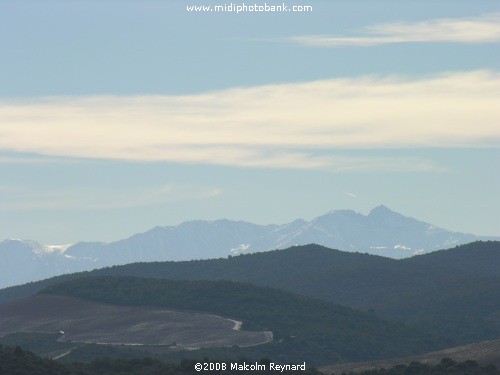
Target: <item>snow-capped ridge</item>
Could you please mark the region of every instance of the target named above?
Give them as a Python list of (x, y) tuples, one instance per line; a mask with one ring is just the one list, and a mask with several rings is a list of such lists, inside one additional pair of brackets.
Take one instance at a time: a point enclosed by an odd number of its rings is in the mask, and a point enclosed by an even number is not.
[(80, 242), (70, 245), (42, 245), (34, 241), (11, 239), (0, 242), (0, 287), (41, 279), (68, 272), (74, 272), (135, 262), (174, 261), (215, 258), (284, 248), (312, 243), (339, 250), (364, 252), (396, 258), (401, 258), (471, 242), (483, 238), (468, 234), (448, 231), (428, 223), (414, 219), (393, 211), (383, 205), (374, 208), (366, 215), (350, 210), (332, 210), (309, 221), (300, 219), (283, 224), (258, 225), (249, 222), (224, 219), (211, 221), (199, 220), (188, 221), (175, 226), (157, 226), (147, 231), (114, 242)]

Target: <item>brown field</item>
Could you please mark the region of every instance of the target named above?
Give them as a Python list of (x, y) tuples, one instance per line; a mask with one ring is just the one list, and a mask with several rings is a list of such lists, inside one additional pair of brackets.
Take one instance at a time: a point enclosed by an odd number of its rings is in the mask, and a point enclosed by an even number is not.
[(89, 343), (137, 345), (171, 345), (175, 344), (177, 348), (191, 349), (203, 347), (226, 346), (252, 346), (272, 341), (272, 333), (240, 330), (241, 323), (230, 319), (208, 314), (153, 307), (108, 305), (65, 296), (40, 295), (31, 297), (0, 306), (0, 337), (17, 332), (64, 332), (59, 341), (68, 341)]
[(458, 362), (471, 359), (476, 361), (483, 365), (494, 364), (500, 368), (500, 339), (498, 339), (451, 348), (416, 356), (369, 362), (362, 362), (342, 364), (322, 367), (318, 369), (327, 374), (339, 374), (352, 371), (357, 372), (373, 369), (385, 368), (389, 368), (398, 364), (408, 364), (415, 361), (427, 364), (438, 364), (442, 358), (450, 358)]

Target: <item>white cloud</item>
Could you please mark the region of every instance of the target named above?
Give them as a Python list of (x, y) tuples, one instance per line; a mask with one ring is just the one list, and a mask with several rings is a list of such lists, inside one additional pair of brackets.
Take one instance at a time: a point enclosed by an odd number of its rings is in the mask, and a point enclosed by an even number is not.
[(497, 147), (500, 136), (498, 101), (500, 94), (500, 73), (485, 71), (450, 73), (416, 79), (407, 79), (399, 77), (360, 77), (231, 89), (189, 96), (141, 96), (131, 97), (101, 96), (79, 97), (55, 97), (17, 101), (3, 100), (0, 104), (0, 150), (57, 157), (113, 159), (136, 161), (159, 161), (270, 168), (291, 168), (343, 170), (431, 170), (436, 168), (432, 163), (418, 158), (403, 159), (331, 156), (337, 149), (364, 149), (442, 147)]
[(500, 13), (495, 13), (473, 18), (453, 19), (441, 19), (417, 22), (406, 22), (392, 23), (370, 26), (361, 31), (360, 35), (354, 36), (296, 36), (286, 40), (305, 45), (319, 47), (362, 46), (370, 46), (397, 43), (436, 42), (469, 43), (492, 43), (500, 41)]

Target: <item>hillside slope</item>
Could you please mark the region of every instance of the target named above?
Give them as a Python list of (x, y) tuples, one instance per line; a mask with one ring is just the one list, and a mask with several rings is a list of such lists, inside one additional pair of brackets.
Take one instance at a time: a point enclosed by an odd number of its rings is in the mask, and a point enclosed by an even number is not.
[(135, 306), (116, 306), (108, 304), (93, 302), (72, 297), (42, 294), (0, 306), (0, 337), (17, 332), (48, 332), (61, 333), (60, 342), (96, 343), (118, 345), (161, 345), (172, 346), (176, 349), (190, 349), (202, 347), (237, 346), (249, 346), (263, 344), (272, 340), (272, 335), (268, 332), (239, 330), (239, 322), (214, 315), (162, 308)]
[(81, 278), (57, 284), (41, 292), (47, 294), (64, 295), (117, 305), (154, 306), (207, 312), (243, 321), (243, 327), (247, 330), (261, 330), (274, 332), (275, 343), (254, 347), (263, 357), (278, 358), (283, 361), (306, 361), (313, 364), (372, 358), (384, 358), (393, 357), (401, 353), (419, 353), (430, 347), (437, 347), (444, 344), (435, 336), (422, 334), (401, 324), (385, 321), (370, 314), (339, 306), (331, 303), (300, 296), (274, 289), (226, 281), (177, 281), (126, 277), (109, 276)]
[[(295, 247), (285, 250), (245, 255), (225, 259), (185, 262), (140, 263), (92, 271), (89, 275), (124, 275), (170, 279), (212, 280), (224, 279), (277, 288), (363, 310), (370, 310), (382, 317), (399, 320), (450, 337), (450, 345), (497, 338), (500, 334), (500, 262), (500, 242), (475, 242), (452, 249), (419, 256), (404, 260), (396, 260), (370, 255), (337, 251), (314, 245)], [(65, 276), (0, 291), (0, 301), (5, 302), (30, 295), (53, 283), (78, 276), (78, 274)]]
[(136, 262), (173, 261), (216, 258), (285, 248), (313, 243), (346, 251), (360, 251), (398, 259), (478, 240), (483, 238), (474, 235), (449, 231), (395, 212), (384, 206), (378, 206), (367, 215), (348, 210), (334, 210), (308, 221), (298, 219), (286, 224), (259, 225), (241, 221), (224, 220), (206, 221), (190, 221), (174, 226), (159, 226), (143, 233), (134, 234), (128, 238), (110, 242), (79, 242), (73, 245), (57, 246), (44, 246), (33, 241), (7, 240), (0, 242), (0, 288), (62, 274)]
[(484, 366), (493, 365), (500, 369), (500, 339), (466, 345), (457, 347), (449, 348), (435, 352), (427, 353), (421, 355), (402, 358), (396, 358), (389, 360), (376, 361), (372, 362), (350, 363), (322, 367), (319, 370), (327, 374), (337, 374), (353, 372), (360, 372), (374, 369), (389, 368), (396, 365), (403, 364), (409, 365), (413, 362), (418, 362), (424, 364), (436, 365), (440, 363), (443, 358), (449, 358), (458, 362), (473, 360)]

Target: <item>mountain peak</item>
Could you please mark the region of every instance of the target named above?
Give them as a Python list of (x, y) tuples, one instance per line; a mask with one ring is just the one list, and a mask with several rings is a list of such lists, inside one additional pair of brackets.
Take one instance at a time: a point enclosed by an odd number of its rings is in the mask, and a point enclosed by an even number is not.
[(343, 217), (353, 217), (361, 215), (361, 214), (353, 210), (343, 209), (338, 209), (336, 210), (332, 210), (321, 216), (320, 217), (338, 216)]
[(379, 205), (371, 210), (369, 214), (369, 216), (373, 215), (382, 214), (397, 214), (386, 206), (384, 205)]
[(42, 247), (40, 244), (34, 241), (29, 240), (15, 239), (6, 239), (0, 242), (0, 246), (4, 247), (15, 248), (24, 248), (37, 249), (41, 249)]

